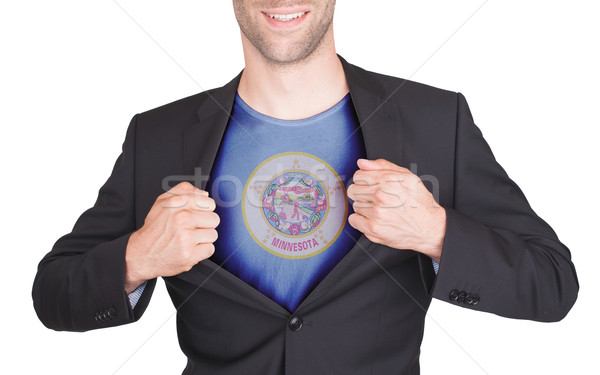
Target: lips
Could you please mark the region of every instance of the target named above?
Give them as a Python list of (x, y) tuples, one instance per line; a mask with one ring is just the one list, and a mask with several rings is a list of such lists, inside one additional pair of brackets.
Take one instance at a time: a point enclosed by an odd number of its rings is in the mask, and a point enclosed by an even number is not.
[(293, 29), (304, 21), (310, 13), (310, 11), (306, 9), (298, 9), (300, 8), (291, 9), (269, 9), (262, 12), (269, 25), (274, 29), (283, 29), (288, 30)]
[(295, 12), (297, 13), (285, 14), (276, 14), (264, 13), (272, 19), (278, 20), (280, 21), (287, 22), (300, 17), (301, 17), (308, 12)]

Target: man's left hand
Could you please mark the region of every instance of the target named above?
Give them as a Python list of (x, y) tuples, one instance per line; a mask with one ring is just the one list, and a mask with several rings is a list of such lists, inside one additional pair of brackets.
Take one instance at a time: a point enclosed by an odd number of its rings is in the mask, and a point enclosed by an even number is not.
[(348, 219), (350, 225), (363, 233), (370, 241), (398, 249), (410, 249), (423, 253), (439, 263), (446, 229), (446, 210), (438, 204), (431, 193), (426, 188), (420, 178), (407, 169), (383, 159), (371, 160), (359, 159), (357, 163), (360, 169), (353, 175), (353, 184), (349, 186), (347, 194), (354, 202), (352, 206), (355, 213), (351, 214)]

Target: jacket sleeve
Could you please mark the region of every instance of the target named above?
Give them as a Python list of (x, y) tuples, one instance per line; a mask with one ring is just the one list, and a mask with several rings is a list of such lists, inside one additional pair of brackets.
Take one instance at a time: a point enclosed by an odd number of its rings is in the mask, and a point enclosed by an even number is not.
[(45, 255), (39, 264), (32, 291), (34, 307), (39, 318), (46, 327), (56, 330), (82, 331), (124, 324), (137, 320), (146, 308), (156, 281), (152, 280), (147, 284), (136, 308), (132, 309), (127, 295), (124, 289), (125, 275), (125, 250), (131, 233), (135, 230), (134, 186), (136, 115), (132, 119), (127, 131), (121, 154), (117, 158), (110, 176), (100, 189), (95, 204), (78, 218), (71, 232), (58, 239), (49, 253)]
[(464, 96), (459, 93), (458, 98), (454, 183), (454, 198), (453, 207), (445, 207), (447, 214), (447, 226), (438, 273), (431, 292), (433, 297), (467, 308), (494, 313), (505, 317), (543, 321), (558, 321), (565, 317), (577, 298), (579, 286), (569, 249), (560, 242), (552, 228), (533, 211), (522, 192), (496, 161), (488, 145), (474, 122)]

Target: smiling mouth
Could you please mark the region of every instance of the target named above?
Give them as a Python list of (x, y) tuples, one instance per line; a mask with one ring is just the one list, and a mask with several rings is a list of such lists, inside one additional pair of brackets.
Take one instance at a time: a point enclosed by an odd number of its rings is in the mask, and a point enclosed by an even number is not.
[(280, 21), (287, 22), (301, 17), (307, 13), (308, 12), (296, 12), (298, 13), (284, 14), (273, 14), (265, 13), (266, 15), (272, 19), (274, 19)]

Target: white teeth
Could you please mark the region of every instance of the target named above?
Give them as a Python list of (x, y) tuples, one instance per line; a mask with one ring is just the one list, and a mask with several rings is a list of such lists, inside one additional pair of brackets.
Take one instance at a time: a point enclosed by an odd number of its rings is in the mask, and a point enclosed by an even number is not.
[(306, 12), (297, 12), (299, 13), (287, 14), (283, 15), (277, 14), (266, 14), (271, 18), (276, 19), (280, 21), (285, 21), (283, 22), (289, 21), (296, 18), (303, 16)]

